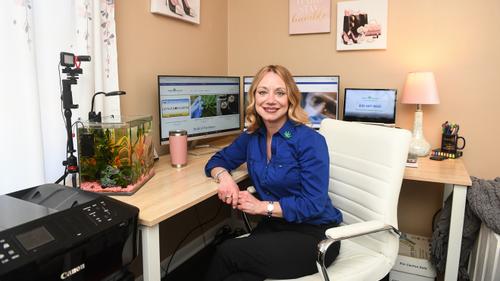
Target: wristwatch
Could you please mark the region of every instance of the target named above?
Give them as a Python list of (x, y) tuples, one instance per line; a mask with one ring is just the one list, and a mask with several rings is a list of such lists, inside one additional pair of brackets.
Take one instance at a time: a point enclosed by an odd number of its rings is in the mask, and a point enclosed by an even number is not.
[(273, 213), (274, 207), (274, 203), (273, 201), (269, 201), (267, 207), (267, 215), (270, 219), (271, 218)]

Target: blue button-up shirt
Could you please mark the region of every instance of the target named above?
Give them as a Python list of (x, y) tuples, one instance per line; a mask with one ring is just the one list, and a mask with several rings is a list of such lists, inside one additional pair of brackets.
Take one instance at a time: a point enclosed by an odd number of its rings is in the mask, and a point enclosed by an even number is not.
[(244, 132), (230, 145), (217, 153), (207, 162), (205, 169), (206, 175), (210, 177), (210, 171), (215, 167), (223, 167), (228, 170), (234, 170), (246, 161), (249, 175), (261, 200), (268, 201), (279, 201), (285, 221), (300, 223), (319, 224), (341, 223), (342, 215), (338, 209), (334, 208), (328, 195), (329, 169), (329, 156), (327, 146), (324, 137), (314, 130), (304, 125), (297, 125), (290, 120), (272, 137), (271, 148), (272, 155), (270, 161), (267, 160), (266, 145), (266, 131), (265, 127), (260, 128), (255, 132), (251, 134)]

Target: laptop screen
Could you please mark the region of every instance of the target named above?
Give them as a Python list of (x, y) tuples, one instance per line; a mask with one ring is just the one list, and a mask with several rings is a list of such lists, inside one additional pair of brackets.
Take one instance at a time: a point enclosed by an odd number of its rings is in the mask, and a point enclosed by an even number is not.
[(370, 89), (346, 88), (344, 98), (344, 113), (343, 120), (348, 121), (354, 121), (370, 123), (395, 124), (396, 110), (396, 101), (397, 89)]

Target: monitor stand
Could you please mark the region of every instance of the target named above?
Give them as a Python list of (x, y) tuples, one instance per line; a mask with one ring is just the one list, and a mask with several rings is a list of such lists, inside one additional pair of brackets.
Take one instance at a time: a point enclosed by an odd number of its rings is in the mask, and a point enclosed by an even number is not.
[(209, 154), (213, 154), (217, 152), (223, 148), (221, 147), (216, 145), (210, 144), (197, 144), (197, 140), (193, 141), (192, 141), (188, 149), (188, 154), (195, 156), (200, 156)]

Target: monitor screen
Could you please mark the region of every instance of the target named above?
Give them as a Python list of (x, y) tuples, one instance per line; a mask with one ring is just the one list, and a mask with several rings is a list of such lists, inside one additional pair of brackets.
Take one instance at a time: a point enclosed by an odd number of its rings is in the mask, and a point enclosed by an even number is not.
[(395, 124), (396, 112), (396, 107), (397, 89), (363, 89), (345, 88), (344, 105), (344, 113), (343, 120), (348, 121), (355, 121), (371, 123)]
[[(301, 105), (308, 115), (310, 122), (314, 128), (319, 128), (322, 119), (327, 118), (338, 119), (338, 108), (339, 76), (294, 76), (294, 79), (302, 96)], [(253, 80), (253, 76), (246, 76), (243, 78), (244, 92), (244, 108), (246, 109), (248, 102), (248, 92)]]
[(181, 76), (159, 75), (158, 80), (159, 111), (160, 117), (160, 134), (161, 144), (167, 144), (169, 139), (169, 132), (177, 130), (186, 130), (188, 135), (188, 140), (193, 140), (239, 133), (241, 128), (240, 115), (240, 77), (214, 76)]

